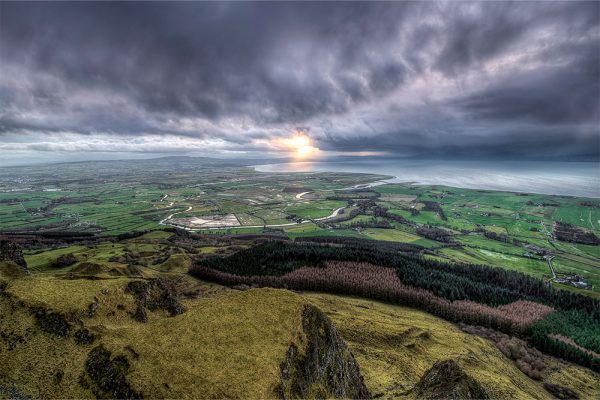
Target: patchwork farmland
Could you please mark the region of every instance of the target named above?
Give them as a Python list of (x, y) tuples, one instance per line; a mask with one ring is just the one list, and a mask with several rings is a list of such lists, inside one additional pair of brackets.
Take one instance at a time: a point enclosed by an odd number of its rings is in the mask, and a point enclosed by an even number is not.
[[(547, 259), (552, 256), (552, 265), (565, 279), (552, 281), (555, 286), (600, 297), (600, 246), (593, 243), (600, 233), (600, 205), (597, 199), (463, 189), (439, 186), (420, 186), (409, 184), (384, 184), (371, 187), (366, 184), (390, 178), (385, 176), (343, 173), (262, 173), (237, 162), (214, 166), (215, 161), (167, 158), (148, 162), (96, 162), (92, 168), (81, 163), (60, 164), (43, 167), (7, 168), (0, 170), (0, 231), (16, 233), (72, 232), (109, 237), (137, 231), (159, 231), (176, 227), (209, 235), (267, 234), (293, 239), (307, 237), (350, 237), (381, 241), (408, 243), (428, 249), (427, 257), (440, 260), (499, 266), (551, 281), (552, 275)], [(555, 236), (557, 222), (573, 226), (579, 236), (591, 237), (592, 242), (566, 241)]]

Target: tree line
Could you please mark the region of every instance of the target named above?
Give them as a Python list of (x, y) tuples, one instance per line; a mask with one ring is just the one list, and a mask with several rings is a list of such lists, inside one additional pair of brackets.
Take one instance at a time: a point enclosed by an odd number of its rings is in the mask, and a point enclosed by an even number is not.
[(587, 366), (593, 366), (597, 359), (574, 346), (568, 352), (562, 348), (569, 345), (548, 340), (550, 333), (559, 333), (571, 338), (583, 348), (596, 348), (593, 341), (580, 339), (591, 334), (586, 326), (597, 327), (600, 320), (600, 302), (587, 296), (556, 289), (542, 280), (517, 272), (480, 265), (452, 264), (424, 258), (417, 248), (405, 245), (406, 251), (399, 250), (402, 246), (384, 244), (380, 242), (343, 239), (337, 239), (312, 238), (311, 241), (293, 242), (271, 241), (243, 250), (226, 257), (211, 257), (197, 261), (190, 271), (192, 275), (226, 284), (246, 284), (262, 286), (284, 287), (301, 290), (317, 290), (368, 297), (422, 309), (447, 320), (485, 326), (511, 333), (529, 334), (535, 321), (545, 321), (554, 309), (560, 312), (574, 312), (572, 319), (584, 315), (596, 324), (572, 324), (570, 329), (558, 329), (563, 320), (549, 320), (552, 329), (536, 328), (533, 343), (541, 349), (556, 355), (566, 354), (566, 358)]

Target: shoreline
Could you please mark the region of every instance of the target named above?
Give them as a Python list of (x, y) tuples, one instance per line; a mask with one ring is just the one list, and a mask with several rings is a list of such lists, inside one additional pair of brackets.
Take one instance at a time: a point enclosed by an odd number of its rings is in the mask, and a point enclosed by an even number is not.
[[(349, 164), (344, 162), (296, 162), (261, 164), (248, 166), (258, 172), (275, 174), (280, 173), (340, 173), (388, 176), (393, 178), (381, 179), (382, 184), (406, 184), (418, 186), (442, 186), (450, 188), (512, 193), (588, 199), (600, 200), (600, 174), (596, 172), (600, 164), (592, 162), (578, 163), (587, 165), (585, 169), (564, 169), (572, 164), (553, 162), (554, 168), (542, 168), (540, 163), (536, 168), (529, 170), (525, 168), (514, 169), (515, 163), (532, 164), (526, 161), (502, 162), (458, 162), (450, 161), (440, 165), (419, 160), (397, 165), (369, 162), (364, 164), (362, 169), (360, 163)], [(302, 164), (313, 164), (307, 169), (302, 169)], [(378, 186), (371, 182), (368, 187)], [(300, 169), (289, 169), (298, 165)], [(278, 166), (278, 171), (270, 170)], [(362, 170), (356, 172), (356, 167)], [(398, 170), (395, 174), (394, 169)]]

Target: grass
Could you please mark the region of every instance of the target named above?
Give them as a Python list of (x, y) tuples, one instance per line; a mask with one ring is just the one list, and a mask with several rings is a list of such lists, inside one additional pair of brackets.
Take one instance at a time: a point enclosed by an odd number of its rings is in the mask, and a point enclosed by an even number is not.
[(288, 238), (293, 239), (299, 237), (312, 237), (317, 236), (340, 237), (348, 237), (365, 238), (365, 236), (358, 232), (353, 230), (347, 229), (318, 229), (310, 231), (298, 232), (291, 231), (287, 232)]
[[(154, 268), (159, 271), (164, 272), (176, 273), (183, 274), (187, 273), (192, 264), (192, 259), (188, 254), (182, 253), (180, 254), (174, 254), (170, 256), (167, 260)], [(206, 254), (210, 254), (214, 253), (217, 248), (215, 247), (204, 247), (201, 252)]]
[(523, 247), (515, 246), (515, 245), (489, 239), (481, 235), (462, 235), (457, 237), (457, 241), (469, 247), (483, 249), (505, 254), (510, 255), (522, 256), (526, 251)]
[[(300, 347), (302, 309), (307, 301), (290, 291), (271, 289), (259, 289), (242, 292), (230, 291), (224, 294), (186, 302), (187, 311), (175, 317), (167, 318), (156, 314), (145, 324), (133, 321), (129, 315), (135, 308), (132, 296), (123, 292), (125, 280), (54, 280), (36, 277), (12, 282), (8, 292), (28, 305), (50, 307), (54, 310), (79, 315), (82, 321), (92, 332), (101, 334), (93, 347), (101, 343), (115, 355), (125, 355), (132, 366), (127, 379), (135, 390), (155, 398), (273, 398), (280, 379), (280, 365), (290, 344), (295, 343)], [(0, 387), (9, 382), (11, 386), (33, 397), (72, 398), (91, 398), (91, 394), (78, 384), (90, 346), (77, 345), (71, 338), (60, 338), (37, 330), (32, 315), (22, 308), (11, 309), (7, 300), (0, 297), (1, 322), (4, 330), (26, 334), (33, 329), (35, 333), (4, 358), (0, 366)], [(99, 299), (98, 313), (92, 319), (81, 314), (95, 297)], [(55, 383), (55, 377), (58, 372), (64, 374), (60, 384)], [(125, 305), (125, 310), (118, 309), (116, 305)], [(101, 289), (109, 289), (107, 294), (102, 294)], [(0, 341), (0, 351), (4, 351)]]
[(410, 243), (423, 239), (417, 235), (394, 229), (389, 229), (369, 228), (362, 231), (362, 234), (365, 236), (375, 240), (390, 241), (401, 242), (406, 243)]
[(322, 218), (331, 215), (335, 209), (346, 206), (347, 202), (332, 200), (319, 200), (309, 202), (296, 204), (285, 208), (285, 212), (289, 214), (296, 215), (302, 218)]
[(73, 245), (71, 246), (54, 249), (42, 251), (38, 251), (31, 253), (25, 253), (25, 259), (29, 268), (34, 270), (46, 266), (50, 263), (55, 260), (60, 256), (65, 254), (74, 253), (82, 253), (88, 250), (89, 248), (85, 246)]
[[(233, 291), (180, 274), (190, 258), (184, 253), (174, 254), (162, 264), (152, 267), (153, 274), (170, 273), (188, 286), (202, 289), (200, 297), (182, 300), (187, 312), (170, 318), (162, 312), (149, 312), (149, 323), (137, 323), (130, 317), (136, 307), (135, 299), (123, 289), (133, 278), (119, 277), (96, 279), (63, 279), (62, 272), (45, 270), (42, 261), (52, 259), (58, 255), (54, 249), (49, 256), (43, 253), (27, 255), (38, 259), (38, 266), (32, 275), (8, 280), (7, 293), (20, 301), (21, 305), (12, 305), (7, 297), (0, 297), (0, 326), (2, 331), (24, 335), (28, 339), (10, 352), (6, 351), (5, 342), (1, 340), (0, 386), (8, 384), (32, 397), (67, 398), (88, 398), (93, 396), (78, 384), (87, 355), (95, 345), (102, 344), (116, 356), (126, 356), (131, 366), (127, 378), (134, 389), (151, 397), (172, 398), (273, 398), (280, 379), (280, 366), (290, 345), (294, 343), (301, 349), (307, 344), (302, 341), (302, 310), (308, 302), (315, 304), (329, 315), (355, 355), (367, 385), (374, 394), (383, 394), (387, 397), (412, 398), (410, 390), (435, 360), (456, 359), (465, 370), (484, 385), (493, 398), (549, 398), (540, 384), (527, 378), (491, 344), (482, 339), (462, 332), (450, 323), (414, 309), (350, 297), (312, 293), (297, 294), (286, 290), (268, 289)], [(62, 313), (77, 319), (100, 338), (92, 345), (78, 345), (70, 338), (62, 338), (40, 331), (27, 307), (38, 307)], [(547, 381), (571, 387), (585, 398), (593, 398), (600, 393), (595, 375), (585, 369), (556, 364), (557, 371), (548, 371)], [(162, 240), (165, 236), (152, 234), (118, 244), (105, 243), (91, 248), (79, 246), (64, 249), (99, 260), (122, 245), (136, 252), (151, 251), (156, 244), (148, 241)], [(87, 317), (88, 304), (98, 302), (96, 315)], [(213, 252), (217, 247), (202, 247), (201, 252)], [(63, 374), (60, 383), (56, 383), (56, 373)], [(457, 250), (444, 248), (443, 254)]]
[[(162, 231), (154, 231), (140, 237), (122, 241), (117, 243), (107, 242), (101, 242), (95, 245), (87, 246), (73, 245), (61, 248), (42, 251), (30, 252), (24, 256), (31, 271), (49, 276), (59, 275), (67, 276), (80, 265), (86, 262), (100, 265), (106, 270), (102, 277), (112, 279), (115, 272), (111, 275), (110, 270), (124, 271), (127, 266), (126, 262), (109, 261), (114, 257), (118, 259), (128, 253), (136, 257), (135, 265), (141, 266), (142, 275), (151, 277), (156, 271), (174, 273), (185, 274), (191, 265), (192, 254), (180, 248), (170, 247), (169, 242), (162, 242), (173, 234)], [(63, 254), (73, 254), (78, 261), (73, 265), (57, 269), (50, 267), (51, 263)], [(214, 246), (202, 246), (197, 248), (200, 254), (212, 254), (219, 248)], [(171, 255), (158, 265), (156, 260), (162, 258), (161, 253), (170, 249)]]
[[(132, 343), (141, 360), (135, 363), (130, 375), (134, 387), (144, 393), (151, 393), (152, 397), (177, 398), (273, 398), (279, 379), (279, 365), (291, 343), (296, 341), (301, 327), (301, 313), (305, 303), (301, 297), (290, 292), (271, 289), (262, 289), (243, 292), (201, 300), (184, 314), (171, 318), (158, 320), (147, 324), (137, 324), (116, 330), (107, 341), (108, 348), (117, 351)], [(168, 382), (169, 390), (164, 386)]]
[[(530, 380), (492, 344), (481, 338), (462, 332), (452, 324), (425, 313), (408, 308), (346, 296), (339, 296), (305, 292), (304, 296), (328, 314), (350, 347), (359, 363), (367, 385), (375, 396), (382, 395), (386, 398), (415, 398), (410, 391), (429, 367), (436, 361), (448, 359), (456, 360), (465, 371), (483, 385), (491, 398), (532, 399), (548, 399), (552, 398), (542, 387), (540, 383)], [(585, 398), (596, 398), (600, 393), (600, 387), (596, 374), (582, 367), (568, 367), (549, 374), (547, 381), (572, 387)]]
[[(77, 345), (74, 341), (49, 334), (35, 329), (35, 319), (26, 309), (19, 307), (15, 308), (11, 306), (9, 302), (2, 298), (0, 302), (0, 310), (2, 329), (23, 336), (27, 335), (28, 330), (33, 332), (25, 343), (19, 345), (9, 353), (4, 343), (0, 342), (2, 361), (0, 365), (0, 386), (13, 388), (24, 394), (27, 394), (22, 397), (47, 398), (90, 398), (92, 394), (81, 387), (78, 383), (89, 349), (83, 346)], [(55, 377), (57, 373), (61, 373), (63, 377), (60, 384), (56, 384)]]
[(261, 227), (238, 227), (240, 228), (217, 229), (207, 229), (195, 231), (195, 232), (203, 234), (225, 235), (246, 234), (250, 234), (261, 233), (265, 230)]
[(154, 231), (146, 234), (142, 236), (142, 238), (147, 239), (167, 239), (173, 235), (172, 233), (163, 231)]
[[(275, 177), (245, 168), (222, 168), (212, 165), (201, 166), (201, 174), (195, 166), (188, 169), (181, 165), (174, 170), (168, 164), (155, 168), (124, 162), (125, 165), (94, 165), (90, 168), (89, 164), (71, 165), (66, 164), (47, 166), (42, 170), (31, 168), (23, 170), (13, 169), (4, 173), (10, 175), (26, 176), (33, 174), (37, 183), (4, 185), (0, 184), (0, 230), (18, 229), (31, 230), (46, 226), (50, 229), (90, 232), (110, 236), (137, 230), (160, 230), (164, 228), (157, 223), (172, 213), (192, 207), (191, 211), (178, 215), (181, 217), (233, 213), (239, 216), (244, 225), (275, 224), (287, 222), (286, 217), (292, 212), (304, 218), (317, 218), (327, 216), (336, 208), (343, 206), (344, 202), (321, 200), (309, 204), (283, 192), (284, 188), (294, 186), (307, 187), (309, 191), (329, 190), (377, 180), (382, 176), (364, 174), (332, 173), (310, 174), (279, 174)], [(56, 176), (61, 177), (59, 192), (43, 192), (46, 180), (56, 186)]]
[(367, 215), (363, 215), (361, 214), (351, 219), (337, 223), (338, 226), (346, 227), (352, 224), (360, 222), (365, 222), (369, 221), (373, 219), (373, 216)]
[(305, 222), (307, 223), (303, 223), (284, 227), (284, 231), (288, 233), (299, 233), (312, 232), (320, 229), (317, 225), (311, 222)]
[(9, 261), (0, 261), (0, 280), (10, 280), (26, 276), (27, 272), (20, 266), (13, 262)]
[[(107, 308), (115, 309), (117, 303), (133, 304), (131, 297), (124, 294), (124, 286), (131, 280), (127, 278), (119, 278), (96, 280), (82, 280), (76, 279), (72, 280), (60, 279), (53, 277), (32, 276), (12, 281), (7, 291), (30, 305), (38, 305), (50, 310), (66, 313), (85, 313), (89, 304), (93, 302), (95, 298), (102, 299)], [(101, 294), (103, 290), (108, 290), (110, 296)]]
[(468, 254), (463, 251), (451, 248), (446, 248), (438, 251), (442, 255), (446, 256), (455, 261), (468, 263), (475, 264), (480, 264), (485, 263), (485, 260), (480, 257), (476, 255), (472, 255)]

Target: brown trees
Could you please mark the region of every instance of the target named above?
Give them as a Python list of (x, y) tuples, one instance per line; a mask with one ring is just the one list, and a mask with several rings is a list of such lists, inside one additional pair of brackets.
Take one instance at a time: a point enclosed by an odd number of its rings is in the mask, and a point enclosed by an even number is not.
[(226, 273), (207, 268), (196, 268), (195, 273), (199, 277), (229, 285), (244, 284), (262, 287), (273, 287), (312, 291), (322, 291), (338, 294), (355, 295), (422, 309), (433, 314), (449, 320), (490, 327), (508, 332), (524, 332), (536, 321), (553, 312), (552, 308), (538, 303), (522, 300), (498, 307), (494, 307), (465, 300), (449, 301), (426, 290), (405, 285), (399, 279), (394, 269), (360, 262), (330, 261), (323, 267), (302, 267), (281, 276), (243, 276)]

